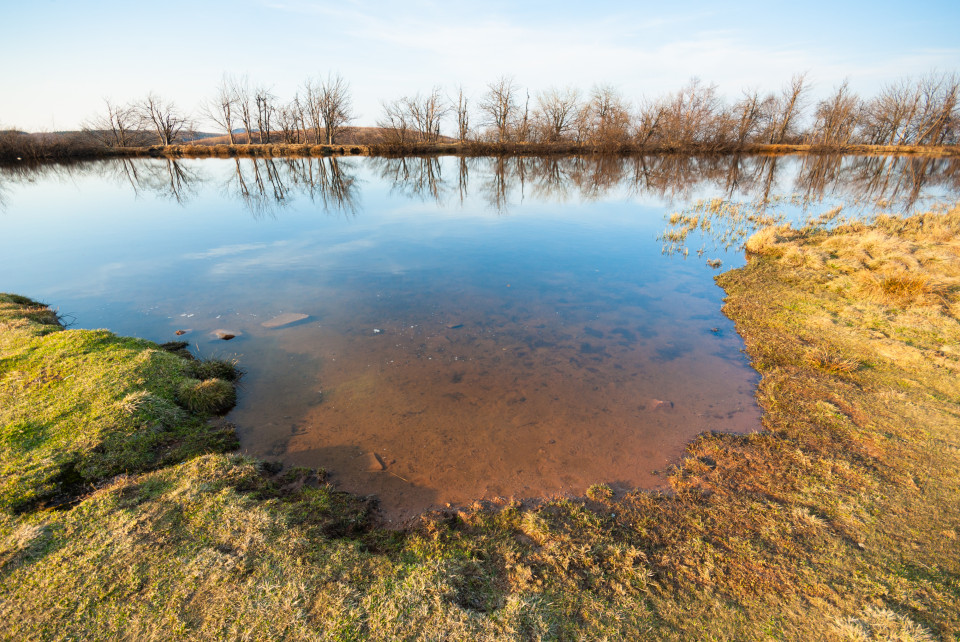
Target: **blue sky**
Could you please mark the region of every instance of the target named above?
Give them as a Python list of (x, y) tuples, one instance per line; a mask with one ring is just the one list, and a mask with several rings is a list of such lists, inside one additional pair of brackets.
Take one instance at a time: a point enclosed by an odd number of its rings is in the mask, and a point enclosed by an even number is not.
[(306, 78), (338, 71), (350, 82), (358, 124), (375, 124), (381, 101), (439, 86), (451, 92), (461, 83), (470, 97), (479, 98), (486, 83), (505, 73), (534, 93), (551, 86), (588, 88), (595, 83), (611, 83), (633, 100), (677, 90), (692, 76), (717, 84), (725, 95), (735, 97), (742, 88), (778, 90), (793, 73), (807, 71), (817, 93), (825, 93), (846, 77), (859, 92), (869, 95), (887, 81), (932, 70), (960, 71), (959, 0), (758, 2), (529, 2), (329, 2), (309, 0), (170, 1), (146, 3), (130, 1), (0, 0), (0, 14), (6, 27), (0, 45), (0, 126), (35, 130), (73, 129), (100, 109), (106, 97), (123, 102), (154, 91), (193, 112), (225, 73), (247, 74), (252, 84), (266, 83), (281, 99), (289, 99)]

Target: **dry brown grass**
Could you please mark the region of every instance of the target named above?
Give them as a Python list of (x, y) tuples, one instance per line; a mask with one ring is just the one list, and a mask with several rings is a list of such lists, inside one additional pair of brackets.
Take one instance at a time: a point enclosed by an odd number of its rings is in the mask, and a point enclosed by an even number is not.
[(842, 375), (849, 375), (857, 371), (862, 365), (858, 360), (846, 357), (840, 354), (833, 352), (826, 348), (821, 347), (810, 351), (806, 357), (806, 363), (813, 367), (831, 374)]
[(913, 305), (934, 305), (940, 303), (947, 305), (946, 297), (949, 288), (943, 283), (932, 279), (922, 274), (912, 274), (908, 272), (900, 272), (895, 274), (873, 275), (863, 278), (864, 284), (864, 291), (876, 299), (887, 304), (902, 307), (907, 307)]

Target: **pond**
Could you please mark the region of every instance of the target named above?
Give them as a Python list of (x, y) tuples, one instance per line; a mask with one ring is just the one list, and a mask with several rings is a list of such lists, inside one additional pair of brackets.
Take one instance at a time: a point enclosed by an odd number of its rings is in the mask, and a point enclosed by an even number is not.
[(905, 212), (958, 198), (960, 166), (951, 160), (868, 157), (668, 157), (624, 158), (355, 158), (144, 160), (0, 168), (0, 225), (4, 250), (0, 288), (50, 302), (75, 328), (103, 328), (160, 342), (185, 339), (197, 355), (236, 358), (245, 372), (238, 404), (227, 418), (236, 425), (244, 453), (287, 463), (325, 469), (338, 488), (379, 498), (384, 520), (404, 520), (434, 506), (582, 494), (594, 482), (618, 489), (663, 487), (666, 469), (683, 455), (685, 445), (703, 431), (748, 432), (761, 428), (754, 394), (758, 378), (742, 353), (743, 343), (721, 311), (723, 292), (712, 282), (716, 272), (743, 264), (742, 240), (761, 224), (816, 216), (859, 217), (877, 210)]

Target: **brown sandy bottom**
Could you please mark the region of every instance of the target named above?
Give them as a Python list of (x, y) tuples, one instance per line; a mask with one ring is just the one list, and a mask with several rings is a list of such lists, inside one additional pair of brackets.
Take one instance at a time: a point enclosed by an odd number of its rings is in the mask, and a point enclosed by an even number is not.
[[(497, 500), (582, 495), (592, 483), (607, 483), (616, 489), (662, 487), (664, 469), (682, 455), (685, 444), (702, 431), (748, 432), (759, 428), (759, 411), (753, 398), (757, 378), (739, 352), (742, 342), (725, 319), (712, 329), (707, 320), (658, 317), (648, 306), (624, 306), (598, 313), (582, 306), (518, 295), (506, 301), (487, 292), (463, 291), (439, 305), (426, 297), (406, 296), (403, 306), (367, 305), (357, 299), (328, 303), (329, 311), (293, 326), (271, 330), (249, 323), (243, 362), (252, 364), (240, 405), (230, 417), (238, 424), (245, 452), (291, 464), (325, 468), (336, 486), (357, 494), (378, 496), (385, 521), (402, 521), (433, 507), (467, 504), (480, 499)], [(698, 298), (680, 304), (704, 305)]]

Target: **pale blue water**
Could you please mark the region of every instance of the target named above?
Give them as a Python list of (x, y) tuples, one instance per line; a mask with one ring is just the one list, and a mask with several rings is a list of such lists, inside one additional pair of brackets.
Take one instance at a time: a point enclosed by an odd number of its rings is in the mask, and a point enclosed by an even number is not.
[[(769, 208), (795, 220), (844, 204), (844, 213), (870, 212), (881, 198), (887, 211), (903, 211), (958, 197), (956, 162), (880, 159), (831, 160), (793, 157), (776, 159), (506, 159), (347, 159), (139, 161), (0, 169), (1, 291), (20, 293), (50, 303), (78, 328), (99, 327), (164, 343), (180, 329), (198, 354), (236, 357), (247, 371), (239, 407), (231, 414), (246, 452), (329, 469), (335, 482), (351, 490), (380, 494), (386, 516), (400, 518), (437, 503), (494, 497), (581, 493), (591, 482), (657, 486), (657, 473), (682, 453), (683, 444), (703, 430), (747, 431), (760, 427), (753, 395), (756, 380), (731, 324), (720, 312), (723, 295), (706, 260), (722, 260), (723, 270), (744, 263), (741, 249), (719, 247), (720, 224), (707, 234), (694, 233), (665, 255), (666, 218), (699, 199), (724, 198), (741, 201), (788, 195)], [(284, 312), (307, 314), (309, 319), (286, 329), (265, 329), (261, 323)], [(371, 474), (362, 463), (367, 452), (378, 452), (388, 471)], [(220, 328), (240, 335), (231, 342), (217, 341), (210, 333)]]

